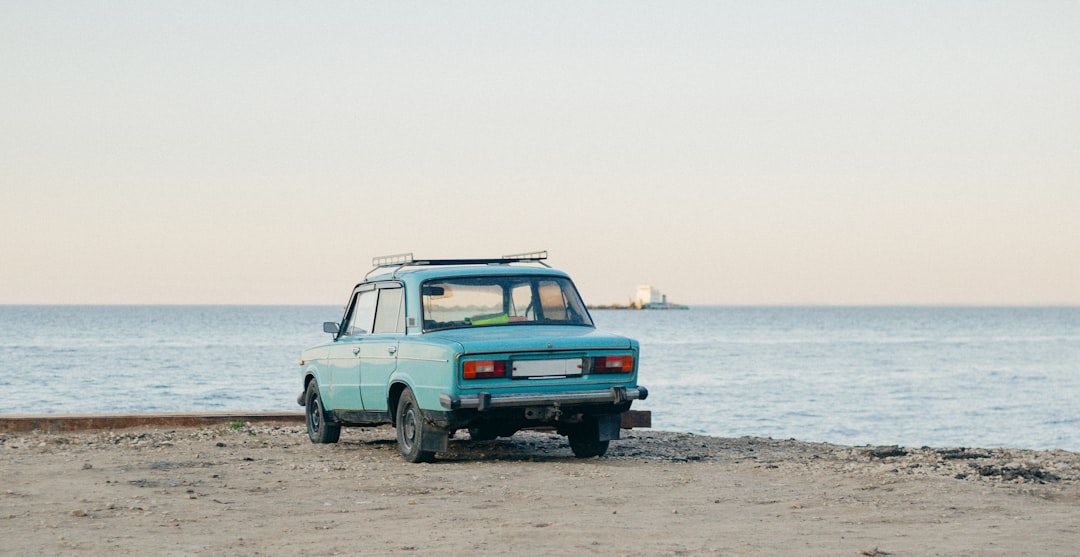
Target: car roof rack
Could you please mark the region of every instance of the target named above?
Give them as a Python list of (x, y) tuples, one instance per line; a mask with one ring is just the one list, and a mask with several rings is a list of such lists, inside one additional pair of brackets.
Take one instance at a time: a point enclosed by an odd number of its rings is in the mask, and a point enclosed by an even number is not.
[(392, 267), (396, 267), (394, 274), (403, 267), (426, 266), (469, 265), (492, 265), (518, 263), (536, 263), (551, 268), (544, 261), (548, 256), (548, 252), (544, 250), (517, 254), (505, 255), (499, 258), (461, 259), (416, 259), (412, 253), (406, 253), (375, 257), (372, 261), (373, 268), (365, 275), (365, 280), (376, 270)]

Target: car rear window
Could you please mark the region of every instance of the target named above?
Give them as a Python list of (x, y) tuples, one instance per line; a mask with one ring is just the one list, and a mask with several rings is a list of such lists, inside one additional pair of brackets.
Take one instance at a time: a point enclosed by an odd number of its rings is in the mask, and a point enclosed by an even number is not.
[(489, 326), (545, 324), (593, 326), (588, 314), (571, 281), (563, 277), (515, 275), (509, 276), (460, 277), (430, 280), (422, 285), (422, 294), (425, 330)]

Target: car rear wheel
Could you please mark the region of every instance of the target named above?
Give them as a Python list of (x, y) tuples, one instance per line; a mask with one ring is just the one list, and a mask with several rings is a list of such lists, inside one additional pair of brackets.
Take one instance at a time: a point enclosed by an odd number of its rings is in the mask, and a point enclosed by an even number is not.
[(599, 426), (596, 417), (586, 417), (583, 422), (568, 432), (568, 437), (571, 449), (574, 455), (579, 458), (588, 458), (596, 456), (603, 456), (608, 448), (609, 444), (607, 440), (601, 441), (599, 438)]
[(309, 384), (305, 397), (305, 410), (307, 431), (310, 439), (313, 443), (335, 443), (339, 440), (341, 427), (328, 422), (326, 413), (323, 406), (316, 381), (312, 380)]
[(396, 411), (396, 430), (399, 449), (406, 461), (415, 463), (422, 462), (429, 462), (434, 460), (435, 451), (426, 451), (421, 448), (426, 426), (421, 412), (415, 400), (413, 393), (409, 389), (405, 389), (400, 396)]

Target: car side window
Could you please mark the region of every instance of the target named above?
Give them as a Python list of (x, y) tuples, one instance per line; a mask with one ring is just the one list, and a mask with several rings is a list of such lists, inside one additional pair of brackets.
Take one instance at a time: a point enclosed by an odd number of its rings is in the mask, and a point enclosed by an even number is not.
[(510, 321), (535, 320), (536, 316), (535, 308), (533, 304), (531, 282), (525, 282), (513, 285), (511, 292), (512, 309)]
[(355, 336), (369, 334), (372, 330), (375, 314), (377, 294), (376, 290), (360, 291), (354, 301), (348, 326), (345, 332), (345, 336)]
[(379, 296), (373, 329), (374, 333), (405, 333), (405, 318), (403, 288), (385, 288), (378, 290)]
[(545, 319), (560, 320), (567, 320), (567, 301), (563, 292), (558, 282), (552, 281), (539, 281), (539, 295)]

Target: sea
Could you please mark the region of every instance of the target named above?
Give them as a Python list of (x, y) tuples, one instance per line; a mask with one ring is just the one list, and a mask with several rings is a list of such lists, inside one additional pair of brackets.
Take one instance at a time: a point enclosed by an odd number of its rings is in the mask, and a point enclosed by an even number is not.
[[(653, 429), (728, 437), (753, 436), (844, 444), (949, 447), (1005, 447), (1080, 451), (1080, 307), (751, 307), (695, 306), (683, 311), (592, 310), (598, 329), (638, 339), (641, 345), (639, 381), (651, 394), (633, 407), (652, 412)], [(0, 414), (187, 412), (212, 411), (301, 411), (295, 400), (300, 390), (299, 351), (326, 338), (321, 323), (340, 319), (340, 306), (45, 306), (0, 306)]]

